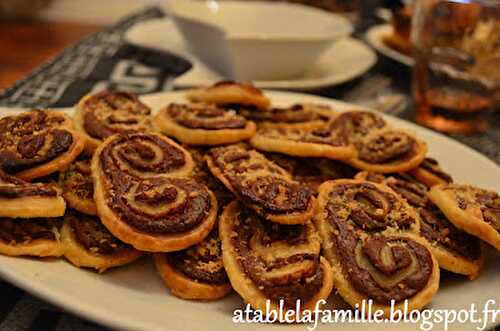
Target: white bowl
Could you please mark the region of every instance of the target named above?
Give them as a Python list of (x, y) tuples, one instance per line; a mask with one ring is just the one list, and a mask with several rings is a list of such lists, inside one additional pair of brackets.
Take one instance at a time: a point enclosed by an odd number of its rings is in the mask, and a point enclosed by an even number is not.
[(171, 0), (167, 4), (167, 10), (172, 16), (192, 51), (226, 77), (242, 80), (267, 80), (288, 79), (297, 77), (304, 73), (335, 40), (348, 35), (352, 32), (352, 25), (343, 17), (310, 7), (295, 4), (254, 1), (214, 1)]

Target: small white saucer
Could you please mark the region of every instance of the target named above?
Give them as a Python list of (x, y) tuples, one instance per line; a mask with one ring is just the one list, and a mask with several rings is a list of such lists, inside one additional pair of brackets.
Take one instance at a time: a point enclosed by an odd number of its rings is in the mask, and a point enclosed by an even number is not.
[(383, 39), (384, 37), (393, 33), (393, 27), (389, 24), (381, 24), (383, 25), (378, 25), (371, 28), (366, 32), (365, 37), (368, 43), (378, 51), (382, 54), (392, 59), (408, 66), (413, 66), (414, 60), (410, 57), (389, 47), (384, 43)]
[[(321, 56), (319, 61), (311, 65), (311, 69), (300, 78), (288, 80), (262, 81), (252, 82), (259, 88), (295, 90), (300, 91), (312, 90), (343, 83), (358, 77), (370, 69), (376, 62), (376, 55), (374, 51), (361, 41), (351, 38), (344, 38), (335, 43)], [(128, 42), (136, 45), (168, 51), (186, 58), (192, 62), (193, 68), (175, 80), (174, 87), (183, 88), (208, 85), (225, 78), (190, 53), (184, 40), (173, 21), (169, 19), (156, 19), (137, 24), (128, 30), (125, 37)]]

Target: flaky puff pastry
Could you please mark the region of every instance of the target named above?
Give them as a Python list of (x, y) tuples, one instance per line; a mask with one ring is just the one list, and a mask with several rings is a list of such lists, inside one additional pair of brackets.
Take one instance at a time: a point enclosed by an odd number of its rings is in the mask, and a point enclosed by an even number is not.
[(391, 300), (395, 300), (395, 310), (402, 310), (407, 298), (409, 310), (422, 309), (432, 298), (438, 289), (440, 273), (437, 261), (431, 252), (426, 241), (418, 236), (418, 215), (406, 202), (387, 186), (360, 180), (336, 180), (326, 182), (320, 186), (315, 219), (316, 226), (322, 238), (323, 253), (332, 266), (334, 285), (343, 299), (352, 306), (361, 305), (363, 300), (373, 300), (374, 311), (380, 309), (388, 316), (391, 310)]
[(215, 224), (217, 211), (217, 201), (213, 193), (205, 186), (188, 177), (192, 172), (194, 165), (193, 159), (187, 151), (166, 137), (156, 134), (134, 133), (113, 135), (100, 145), (93, 157), (91, 166), (94, 183), (94, 193), (98, 214), (106, 228), (119, 239), (134, 246), (138, 250), (153, 252), (168, 252), (186, 248), (203, 240)]
[(254, 213), (237, 202), (232, 202), (225, 208), (220, 221), (219, 230), (221, 239), (224, 265), (234, 290), (248, 303), (255, 309), (266, 311), (266, 301), (270, 300), (272, 309), (279, 309), (279, 304), (282, 299), (285, 308), (292, 309), (297, 308), (297, 300), (300, 301), (300, 310), (313, 309), (319, 300), (327, 299), (333, 288), (332, 273), (330, 265), (320, 254), (320, 239), (312, 223), (301, 225), (287, 225), (275, 224), (263, 221)]

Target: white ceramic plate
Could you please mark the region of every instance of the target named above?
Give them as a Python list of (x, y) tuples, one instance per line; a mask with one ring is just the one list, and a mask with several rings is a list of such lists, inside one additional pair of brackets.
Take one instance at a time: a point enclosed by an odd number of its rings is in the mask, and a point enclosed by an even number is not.
[[(235, 326), (232, 322), (233, 309), (244, 306), (236, 293), (218, 302), (195, 302), (178, 299), (170, 294), (161, 281), (148, 257), (130, 266), (111, 270), (102, 275), (89, 271), (76, 268), (62, 260), (40, 261), (35, 259), (0, 256), (0, 275), (6, 280), (24, 289), (69, 311), (110, 327), (129, 330), (162, 331), (209, 330), (215, 331), (237, 329), (254, 330), (307, 330), (305, 325), (292, 326), (248, 324)], [(430, 154), (439, 159), (445, 169), (452, 173), (457, 181), (473, 183), (480, 186), (500, 191), (500, 168), (487, 158), (465, 146), (444, 136), (396, 118), (386, 117), (389, 122), (399, 127), (413, 131), (428, 142)], [(500, 271), (500, 255), (496, 253), (490, 259), (484, 273), (476, 281), (469, 281), (462, 277), (444, 277), (439, 291), (430, 304), (430, 308), (455, 309), (464, 308), (472, 303), (480, 306), (488, 299), (496, 299), (500, 303), (500, 283), (497, 278)], [(359, 107), (337, 101), (308, 95), (280, 92), (267, 92), (275, 105), (288, 105), (298, 102), (316, 102), (326, 104), (340, 111)], [(142, 100), (156, 110), (161, 106), (169, 102), (180, 102), (184, 101), (182, 92), (165, 93), (143, 96)], [(384, 325), (385, 330), (419, 330), (418, 325), (400, 324), (398, 325)], [(344, 324), (341, 330), (368, 330), (366, 326), (359, 324)], [(468, 324), (453, 324), (449, 330), (471, 330), (472, 326)], [(317, 330), (332, 330), (336, 325), (323, 325)], [(381, 329), (376, 325), (372, 325), (373, 330)], [(0, 109), (0, 115), (5, 113)], [(66, 111), (71, 114), (72, 109)]]
[(389, 24), (381, 24), (383, 25), (378, 25), (371, 28), (365, 33), (365, 38), (369, 44), (382, 54), (390, 58), (408, 66), (413, 66), (414, 61), (411, 57), (395, 50), (387, 46), (383, 41), (384, 37), (393, 33), (393, 27)]
[[(374, 51), (361, 41), (353, 38), (344, 38), (335, 43), (322, 54), (318, 62), (311, 64), (311, 69), (299, 78), (288, 80), (258, 81), (252, 82), (260, 88), (283, 89), (301, 91), (312, 90), (344, 83), (361, 75), (370, 69), (376, 62), (376, 55)], [(174, 81), (174, 86), (181, 88), (209, 85), (224, 78), (218, 73), (189, 52), (187, 44), (173, 21), (169, 19), (157, 19), (137, 24), (127, 31), (125, 37), (128, 42), (142, 46), (169, 51), (189, 59), (193, 64), (193, 68)]]

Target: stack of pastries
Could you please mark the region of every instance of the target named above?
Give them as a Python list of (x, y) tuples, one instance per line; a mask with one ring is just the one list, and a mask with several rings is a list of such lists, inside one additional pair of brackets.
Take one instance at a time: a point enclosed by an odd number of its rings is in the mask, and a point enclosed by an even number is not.
[(466, 185), (456, 184), (427, 153), (426, 143), (412, 134), (393, 127), (377, 114), (363, 111), (338, 112), (326, 106), (314, 104), (298, 104), (285, 108), (275, 108), (263, 92), (251, 85), (232, 82), (221, 82), (209, 87), (187, 91), (185, 103), (170, 103), (155, 112), (130, 93), (106, 91), (84, 97), (76, 106), (74, 119), (55, 111), (36, 110), (0, 119), (0, 253), (13, 256), (64, 257), (75, 266), (92, 268), (100, 272), (112, 267), (124, 266), (144, 255), (151, 254), (161, 278), (174, 295), (184, 299), (215, 300), (225, 296), (234, 290), (255, 309), (265, 309), (267, 300), (277, 307), (281, 300), (287, 308), (306, 309), (336, 293), (353, 307), (365, 299), (372, 299), (377, 308), (388, 311), (392, 299), (398, 308), (408, 299), (410, 309), (422, 309), (432, 298), (439, 288), (440, 268), (475, 279), (483, 266), (485, 246), (500, 249), (500, 198), (497, 193)]

